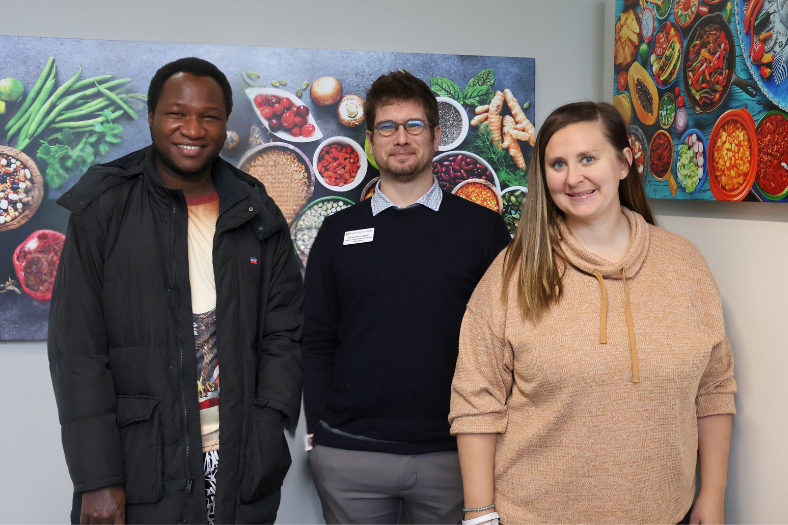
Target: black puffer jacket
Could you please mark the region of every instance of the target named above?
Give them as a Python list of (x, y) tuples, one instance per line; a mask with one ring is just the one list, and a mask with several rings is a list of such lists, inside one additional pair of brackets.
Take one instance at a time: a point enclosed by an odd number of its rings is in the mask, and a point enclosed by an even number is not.
[[(51, 303), (48, 351), (67, 465), (76, 490), (71, 518), (79, 523), (80, 493), (114, 485), (125, 485), (128, 523), (206, 523), (200, 426), (187, 249), (187, 207), (182, 191), (166, 189), (156, 171), (150, 146), (109, 164), (95, 166), (57, 202), (72, 212)], [(220, 431), (221, 443), (216, 502), (216, 523), (251, 523), (263, 521), (262, 497), (279, 489), (291, 462), (281, 423), (294, 427), (300, 410), (301, 370), (299, 342), (302, 323), (303, 283), (285, 219), (259, 182), (220, 159), (213, 165), (213, 180), (220, 199), (220, 214), (214, 240), (213, 259), (217, 296), (217, 344), (221, 373)]]

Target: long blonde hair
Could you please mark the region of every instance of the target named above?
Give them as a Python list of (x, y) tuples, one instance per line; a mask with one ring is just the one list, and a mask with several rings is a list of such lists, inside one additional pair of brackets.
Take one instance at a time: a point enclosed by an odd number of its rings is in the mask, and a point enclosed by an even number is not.
[[(555, 303), (559, 301), (563, 293), (562, 277), (568, 262), (560, 247), (561, 234), (558, 225), (563, 214), (553, 200), (546, 186), (544, 158), (547, 145), (556, 132), (573, 124), (587, 122), (597, 122), (601, 125), (606, 138), (618, 153), (619, 158), (626, 162), (623, 150), (629, 147), (625, 124), (617, 110), (609, 103), (580, 102), (560, 106), (548, 116), (538, 133), (530, 166), (529, 187), (519, 225), (514, 239), (507, 249), (504, 260), (502, 300), (507, 301), (510, 285), (517, 275), (517, 303), (523, 319), (535, 322)], [(628, 175), (619, 185), (619, 198), (622, 205), (640, 214), (649, 224), (656, 224), (646, 197), (636, 163), (631, 162)]]

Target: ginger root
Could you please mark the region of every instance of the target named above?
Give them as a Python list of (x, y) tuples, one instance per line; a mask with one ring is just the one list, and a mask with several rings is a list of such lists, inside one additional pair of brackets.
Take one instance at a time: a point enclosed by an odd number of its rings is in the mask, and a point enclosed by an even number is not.
[(515, 129), (516, 123), (515, 119), (511, 115), (506, 115), (503, 119), (503, 134), (504, 140), (502, 144), (502, 147), (507, 149), (518, 168), (524, 171), (526, 170), (526, 164), (518, 140), (514, 134), (517, 133), (523, 133)]
[(486, 112), (479, 114), (472, 119), (470, 123), (470, 125), (475, 127), (484, 122), (488, 119), (489, 114)]
[(491, 133), (493, 143), (498, 149), (502, 149), (501, 143), (502, 139), (501, 127), (502, 121), (501, 112), (505, 98), (504, 93), (500, 91), (496, 91), (495, 95), (490, 104), (488, 114), (489, 129)]
[(528, 141), (532, 147), (535, 145), (536, 134), (533, 126), (526, 116), (519, 103), (511, 91), (507, 87), (504, 91), (505, 99), (515, 121), (517, 130), (524, 132), (524, 133), (527, 138), (519, 138), (519, 140)]

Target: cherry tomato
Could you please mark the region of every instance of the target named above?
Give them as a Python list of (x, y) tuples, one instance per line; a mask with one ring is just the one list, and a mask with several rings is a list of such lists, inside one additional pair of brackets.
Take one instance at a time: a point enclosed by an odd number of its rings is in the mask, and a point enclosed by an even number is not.
[(265, 96), (261, 94), (258, 94), (258, 95), (254, 97), (254, 103), (256, 107), (261, 108), (261, 107), (266, 105), (266, 100), (267, 100)]
[(680, 87), (676, 86), (675, 90), (675, 96), (680, 96)]
[(676, 102), (678, 108), (679, 107), (683, 107), (684, 105), (684, 97), (681, 95), (679, 95)]
[(301, 132), (302, 136), (307, 137), (309, 137), (313, 135), (315, 131), (315, 126), (311, 124), (307, 124), (301, 127)]
[(297, 106), (296, 110), (297, 116), (305, 118), (309, 115), (309, 108), (304, 105), (299, 105), (301, 106)]
[(301, 135), (301, 130), (299, 127), (295, 127), (295, 125), (290, 131), (293, 137), (300, 137)]
[(300, 128), (301, 127), (307, 123), (306, 119), (305, 118), (300, 116), (296, 116), (295, 119), (295, 125)]
[(295, 125), (295, 114), (291, 111), (286, 111), (282, 116), (281, 121), (282, 127), (289, 130)]
[(627, 85), (627, 73), (626, 71), (622, 71), (618, 74), (617, 81), (617, 86), (619, 91), (623, 91), (626, 89)]
[(292, 105), (292, 100), (286, 97), (282, 98), (282, 99), (280, 103), (286, 108), (290, 108)]
[(279, 103), (273, 106), (273, 111), (274, 115), (281, 116), (286, 110), (286, 108)]
[(273, 132), (279, 131), (281, 128), (281, 124), (279, 120), (274, 117), (269, 120), (269, 129)]
[(260, 112), (263, 118), (268, 119), (272, 118), (273, 112), (273, 108), (267, 105), (260, 108)]
[(268, 105), (272, 106), (276, 104), (280, 103), (280, 97), (273, 95), (268, 95), (267, 99), (268, 101)]

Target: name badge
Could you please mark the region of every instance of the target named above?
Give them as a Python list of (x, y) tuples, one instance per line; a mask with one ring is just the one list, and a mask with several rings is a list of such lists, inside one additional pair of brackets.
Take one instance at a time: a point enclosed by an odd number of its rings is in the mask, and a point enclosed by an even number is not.
[(371, 242), (373, 241), (374, 233), (374, 227), (365, 229), (350, 231), (345, 232), (343, 245), (350, 245)]

